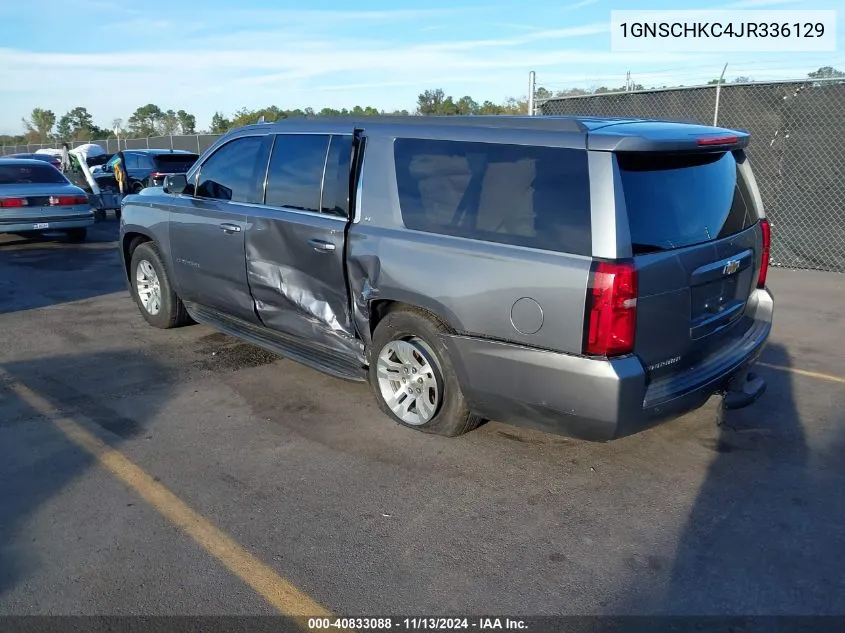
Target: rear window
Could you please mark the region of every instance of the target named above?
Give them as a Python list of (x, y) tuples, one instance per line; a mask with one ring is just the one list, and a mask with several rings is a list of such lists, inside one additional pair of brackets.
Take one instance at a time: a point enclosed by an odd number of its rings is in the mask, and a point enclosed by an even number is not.
[(180, 154), (178, 155), (165, 155), (155, 156), (153, 160), (159, 170), (169, 173), (186, 173), (198, 158), (198, 155), (188, 154)]
[(573, 149), (471, 142), (412, 139), (396, 139), (394, 147), (400, 208), (404, 224), (410, 229), (487, 241), (589, 256), (591, 248), (588, 167), (586, 151)]
[(752, 225), (757, 219), (752, 196), (747, 184), (738, 169), (735, 156), (731, 152), (679, 155), (647, 153), (621, 153), (617, 155), (634, 253), (642, 253), (680, 248), (715, 240), (734, 234)]
[(67, 184), (67, 180), (62, 173), (50, 165), (39, 161), (39, 163), (21, 164), (23, 163), (0, 164), (0, 185), (27, 184)]

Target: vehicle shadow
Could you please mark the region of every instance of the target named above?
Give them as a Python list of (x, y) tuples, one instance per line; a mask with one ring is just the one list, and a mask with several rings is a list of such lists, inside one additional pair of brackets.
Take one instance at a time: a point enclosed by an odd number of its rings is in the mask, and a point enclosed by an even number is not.
[[(845, 418), (841, 413), (845, 398), (828, 384), (806, 380), (785, 371), (760, 366), (758, 370), (768, 382), (765, 409), (755, 406), (725, 413), (712, 449), (715, 455), (683, 529), (660, 610), (666, 615), (792, 615), (845, 613), (845, 577), (842, 573), (842, 562), (845, 558), (845, 504), (842, 493), (845, 482), (845, 463), (841, 459), (841, 449), (845, 447)], [(760, 362), (785, 368), (793, 366), (788, 349), (770, 342)], [(800, 396), (793, 382), (802, 380)], [(827, 418), (835, 410), (836, 420)]]
[(91, 298), (120, 291), (126, 288), (116, 243), (119, 223), (111, 218), (89, 228), (88, 238), (83, 243), (69, 243), (60, 235), (49, 234), (27, 238), (0, 234), (0, 314), (43, 307), (66, 302)]
[[(60, 428), (29, 402), (24, 394), (32, 392), (58, 410), (59, 415), (99, 434), (112, 445), (151, 433), (150, 422), (171, 398), (167, 385), (175, 384), (170, 369), (139, 353), (129, 350), (85, 355), (69, 355), (0, 364), (0, 598), (21, 584), (28, 585), (11, 603), (27, 610), (32, 606), (20, 602), (23, 595), (38, 601), (37, 576), (53, 556), (74, 560), (79, 559), (97, 532), (121, 534), (126, 509), (119, 499), (92, 497), (90, 485), (80, 478), (95, 465), (92, 456), (74, 443)], [(94, 395), (104, 376), (113, 375), (117, 367), (124, 394), (152, 392), (155, 396), (134, 399), (132, 418), (126, 417), (105, 405)], [(101, 545), (95, 542), (87, 551), (97, 550)], [(99, 530), (85, 529), (94, 523)]]

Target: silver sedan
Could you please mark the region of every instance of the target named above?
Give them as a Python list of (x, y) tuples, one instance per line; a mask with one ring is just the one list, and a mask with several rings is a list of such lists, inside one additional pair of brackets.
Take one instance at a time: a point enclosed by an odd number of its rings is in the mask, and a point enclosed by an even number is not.
[(48, 163), (39, 160), (8, 158), (0, 158), (0, 233), (11, 233), (27, 235), (44, 231), (64, 231), (71, 241), (84, 241), (87, 234), (87, 227), (94, 223), (94, 213), (86, 193), (67, 179), (64, 174)]

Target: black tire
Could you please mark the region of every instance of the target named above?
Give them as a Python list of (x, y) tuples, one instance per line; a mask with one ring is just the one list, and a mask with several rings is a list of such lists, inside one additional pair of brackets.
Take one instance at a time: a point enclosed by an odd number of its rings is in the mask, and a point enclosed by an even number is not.
[[(131, 293), (143, 317), (150, 325), (162, 329), (167, 329), (182, 326), (192, 322), (183, 303), (176, 294), (167, 274), (157, 247), (154, 242), (144, 242), (133, 251), (129, 269)], [(161, 300), (159, 311), (153, 314), (145, 307), (139, 295), (137, 276), (138, 268), (144, 261), (148, 262), (154, 270), (159, 283)]]
[(138, 194), (144, 189), (144, 185), (143, 184), (139, 182), (135, 182), (132, 186), (130, 191), (134, 194)]
[(83, 242), (87, 239), (87, 227), (78, 227), (65, 230), (68, 241), (76, 243)]
[(121, 209), (115, 209), (114, 212), (115, 217), (118, 221), (121, 217)]
[[(412, 309), (399, 309), (387, 313), (374, 330), (369, 369), (369, 380), (379, 408), (400, 425), (425, 432), (453, 437), (469, 432), (479, 426), (483, 419), (470, 411), (462, 392), (448, 352), (439, 335), (449, 331), (447, 327), (424, 311)], [(432, 356), (434, 361), (433, 367), (437, 375), (437, 384), (442, 390), (440, 403), (433, 417), (423, 424), (409, 424), (393, 413), (385, 400), (378, 382), (377, 369), (379, 353), (388, 343), (399, 340), (424, 343), (424, 354)]]

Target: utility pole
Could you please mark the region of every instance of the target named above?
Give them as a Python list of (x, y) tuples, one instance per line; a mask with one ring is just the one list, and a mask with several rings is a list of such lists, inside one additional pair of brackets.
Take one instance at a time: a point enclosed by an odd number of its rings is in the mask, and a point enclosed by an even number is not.
[(720, 99), (721, 88), (728, 63), (725, 64), (719, 78), (716, 88), (715, 106), (714, 113), (714, 119), (713, 126), (717, 126), (718, 119)]
[(529, 116), (535, 116), (535, 104), (536, 82), (536, 74), (533, 70), (529, 72), (529, 80), (528, 103), (528, 112)]

